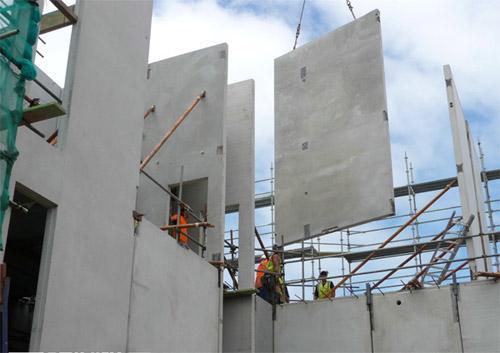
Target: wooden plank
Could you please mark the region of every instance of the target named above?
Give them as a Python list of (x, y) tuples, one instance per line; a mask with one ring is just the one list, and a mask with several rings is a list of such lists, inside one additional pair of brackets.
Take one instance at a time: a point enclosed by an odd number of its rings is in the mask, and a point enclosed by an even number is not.
[(25, 121), (22, 121), (18, 126), (23, 126), (27, 122), (31, 124), (61, 116), (65, 114), (65, 112), (61, 105), (55, 102), (50, 103), (42, 104), (30, 107), (24, 111), (24, 115), (23, 117)]

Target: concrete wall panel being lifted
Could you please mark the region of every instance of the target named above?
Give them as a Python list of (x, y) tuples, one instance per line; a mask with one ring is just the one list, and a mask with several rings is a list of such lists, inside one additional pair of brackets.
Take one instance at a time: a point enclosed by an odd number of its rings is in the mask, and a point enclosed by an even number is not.
[(303, 236), (317, 234), (327, 229), (343, 228), (394, 214), (392, 175), (379, 11), (375, 10), (321, 38), (305, 45), (275, 60), (275, 147), (276, 169), (276, 225), (278, 239), (284, 236), (285, 243), (300, 240)]

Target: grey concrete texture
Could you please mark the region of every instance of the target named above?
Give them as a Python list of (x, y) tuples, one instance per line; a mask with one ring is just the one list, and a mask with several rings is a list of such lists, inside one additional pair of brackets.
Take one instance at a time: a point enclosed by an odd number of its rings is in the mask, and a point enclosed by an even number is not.
[(253, 293), (252, 295), (226, 298), (224, 299), (223, 352), (273, 352), (273, 339), (272, 308), (270, 304), (266, 302)]
[[(481, 168), (475, 146), (474, 140), (470, 131), (462, 109), (457, 89), (450, 66), (446, 64), (443, 68), (448, 102), (448, 107), (453, 140), (453, 144), (462, 212), (465, 222), (471, 214), (475, 217), (469, 229), (467, 235), (476, 235), (487, 232), (486, 221), (486, 217), (484, 209), (484, 199), (481, 178)], [(467, 240), (467, 249), (469, 257), (476, 257), (490, 254), (489, 244), (487, 236), (481, 236), (472, 238)], [(470, 267), (473, 272), (482, 271), (492, 271), (491, 259), (485, 258), (470, 262)]]
[(256, 320), (255, 313), (256, 311), (255, 294), (250, 295), (224, 299), (224, 312), (223, 316), (224, 320), (223, 328), (223, 352), (255, 352), (255, 343), (256, 337), (255, 328)]
[(275, 352), (371, 352), (369, 317), (365, 299), (361, 296), (359, 299), (343, 298), (332, 301), (319, 301), (307, 303), (290, 304), (277, 307), (277, 321), (275, 321)]
[(500, 284), (496, 279), (458, 284), (458, 301), (453, 293), (452, 285), (413, 291), (396, 292), (372, 295), (373, 344), (370, 338), (370, 318), (365, 296), (344, 298), (304, 303), (290, 304), (277, 307), (277, 320), (275, 324), (275, 337), (276, 351), (289, 352), (344, 352), (348, 351), (369, 352), (498, 352), (500, 343), (498, 332), (500, 323)]
[(500, 286), (499, 281), (478, 281), (466, 284), (460, 286), (459, 299), (458, 305), (462, 332), (462, 337), (464, 352), (500, 352)]
[[(206, 90), (206, 96), (194, 109), (144, 169), (162, 185), (174, 185), (180, 183), (181, 167), (183, 165), (183, 183), (208, 177), (208, 195), (203, 199), (208, 211), (208, 221), (216, 227), (207, 229), (207, 255), (210, 260), (214, 254), (221, 256), (223, 249), (225, 207), (226, 144), (225, 121), (224, 117), (227, 80), (227, 44), (218, 45), (153, 63), (149, 66), (145, 105), (143, 113), (154, 104), (157, 110), (144, 120), (144, 128), (142, 148), (142, 158), (146, 156), (160, 140), (164, 134), (202, 91)], [(169, 213), (170, 199), (142, 175), (138, 197), (138, 210), (155, 225), (160, 226), (166, 223)]]
[[(439, 289), (433, 288), (419, 291), (391, 293), (384, 296), (378, 295), (373, 297), (374, 319), (373, 343), (375, 352), (461, 352), (459, 324), (454, 317), (452, 309), (453, 302), (449, 287)], [(401, 303), (398, 306), (398, 299)]]
[(126, 343), (133, 242), (133, 224), (130, 212), (135, 208), (136, 188), (139, 182), (138, 169), (140, 154), (143, 106), (146, 78), (152, 1), (130, 1), (123, 3), (103, 1), (79, 1), (75, 10), (80, 19), (73, 29), (63, 101), (68, 117), (60, 130), (64, 141), (57, 149), (47, 144), (37, 136), (24, 128), (20, 130), (19, 139), (20, 156), (13, 172), (12, 188), (17, 181), (58, 206), (49, 212), (45, 243), (30, 350), (125, 351)]
[(238, 231), (237, 235), (239, 248), (238, 271), (239, 288), (254, 288), (254, 260), (255, 237), (254, 233), (255, 219), (254, 197), (255, 193), (255, 85), (253, 79), (232, 84), (227, 86), (226, 107), (227, 156), (226, 165), (226, 205), (238, 205), (239, 213)]
[(267, 302), (255, 295), (255, 352), (273, 352), (273, 331), (272, 310), (272, 306)]
[(392, 171), (387, 113), (380, 19), (379, 11), (375, 10), (348, 24), (275, 60), (275, 149), (276, 171), (276, 228), (279, 239), (283, 234), (285, 242), (301, 239), (307, 231), (304, 226), (309, 225), (309, 234), (317, 234), (328, 228), (342, 228), (394, 214)]
[(130, 307), (130, 325), (127, 351), (176, 352), (218, 352), (218, 300), (219, 292), (217, 276), (219, 271), (195, 253), (181, 247), (176, 241), (144, 218), (140, 224), (135, 244), (134, 261)]

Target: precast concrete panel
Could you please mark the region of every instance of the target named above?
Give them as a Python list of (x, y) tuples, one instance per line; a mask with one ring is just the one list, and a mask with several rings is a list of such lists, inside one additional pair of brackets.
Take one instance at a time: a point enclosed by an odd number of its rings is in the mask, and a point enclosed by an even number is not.
[(298, 240), (305, 236), (320, 233), (327, 229), (340, 229), (394, 214), (393, 188), (380, 21), (379, 11), (375, 10), (319, 39), (309, 43), (275, 60), (275, 148), (276, 170), (276, 227), (278, 239), (284, 236), (285, 243)]
[(275, 323), (275, 352), (371, 352), (369, 313), (367, 309), (365, 298), (342, 298), (331, 301), (321, 301), (277, 306), (277, 319)]
[(53, 169), (53, 173), (62, 176), (59, 180), (59, 197), (52, 237), (53, 242), (45, 298), (38, 337), (29, 349), (37, 351), (125, 351), (126, 345), (133, 243), (133, 222), (131, 215), (135, 207), (136, 189), (139, 182), (138, 168), (140, 156), (142, 121), (152, 7), (152, 1), (79, 1), (74, 8), (79, 20), (73, 27), (63, 101), (68, 117), (60, 128), (60, 149), (65, 158), (59, 170)]
[[(223, 251), (225, 203), (226, 147), (225, 121), (224, 117), (227, 80), (227, 44), (221, 44), (150, 64), (148, 74), (148, 83), (144, 111), (155, 104), (156, 110), (145, 119), (142, 149), (142, 158), (148, 155), (166, 132), (186, 110), (202, 91), (206, 91), (206, 95), (191, 112), (145, 168), (145, 171), (162, 185), (168, 186), (180, 183), (182, 169), (182, 182), (208, 178), (208, 194), (206, 199), (208, 222), (216, 227), (207, 229), (207, 255), (209, 259), (220, 257)], [(149, 180), (142, 175), (140, 184), (137, 207), (154, 225), (161, 226), (167, 222), (170, 204), (170, 198)]]
[(255, 352), (255, 342), (256, 336), (255, 327), (256, 323), (255, 312), (255, 295), (253, 295), (224, 298), (224, 306), (223, 315), (224, 319), (223, 330), (223, 352)]
[(476, 281), (472, 283), (460, 284), (459, 289), (459, 299), (458, 304), (464, 352), (500, 352), (500, 282), (493, 280), (488, 281)]
[[(476, 153), (474, 140), (469, 130), (467, 122), (465, 118), (451, 69), (449, 65), (445, 65), (443, 69), (445, 79), (448, 103), (449, 114), (452, 133), (455, 158), (462, 213), (465, 221), (471, 215), (475, 216), (467, 235), (478, 235), (486, 232), (484, 205), (484, 199), (481, 181), (481, 171), (477, 153)], [(487, 235), (468, 239), (466, 243), (469, 257), (477, 257), (490, 254)], [(481, 271), (491, 271), (491, 261), (488, 257), (470, 262), (472, 272)]]
[(255, 296), (255, 352), (273, 352), (273, 329), (272, 310), (272, 306), (267, 302), (258, 296)]
[(218, 352), (218, 308), (219, 294), (217, 269), (193, 252), (182, 247), (173, 239), (147, 220), (143, 219), (136, 237), (130, 308), (130, 321), (127, 351), (174, 352)]
[(254, 245), (255, 209), (254, 204), (255, 184), (255, 121), (254, 117), (255, 105), (255, 91), (253, 79), (228, 85), (227, 89), (226, 112), (227, 150), (226, 183), (226, 205), (238, 205), (239, 214), (238, 231), (238, 272), (239, 288), (253, 288), (254, 282)]
[(434, 288), (417, 291), (392, 293), (385, 295), (377, 295), (373, 297), (373, 352), (457, 352), (461, 351), (459, 326), (452, 309), (453, 304), (450, 287), (443, 287), (439, 289)]

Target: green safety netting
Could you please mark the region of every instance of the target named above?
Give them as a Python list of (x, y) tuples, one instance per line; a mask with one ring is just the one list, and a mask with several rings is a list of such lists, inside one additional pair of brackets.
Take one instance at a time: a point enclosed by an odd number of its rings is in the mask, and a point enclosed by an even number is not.
[(9, 187), (11, 171), (18, 154), (15, 144), (17, 132), (17, 127), (23, 116), (23, 102), (25, 91), (25, 81), (35, 79), (36, 71), (33, 61), (33, 46), (37, 40), (41, 16), (37, 1), (21, 0), (0, 0), (0, 189), (0, 247), (3, 251), (2, 236), (1, 232), (5, 213), (9, 205)]

